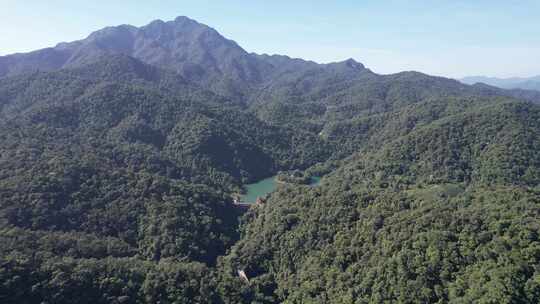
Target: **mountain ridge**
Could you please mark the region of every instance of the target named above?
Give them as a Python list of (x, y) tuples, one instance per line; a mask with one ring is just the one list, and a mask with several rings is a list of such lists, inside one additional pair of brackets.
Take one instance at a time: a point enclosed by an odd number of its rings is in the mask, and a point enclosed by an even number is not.
[[(245, 98), (251, 87), (263, 83), (269, 76), (280, 73), (285, 66), (290, 66), (292, 61), (297, 66), (303, 68), (314, 66), (313, 62), (276, 55), (272, 56), (248, 53), (235, 42), (224, 37), (214, 29), (184, 16), (181, 16), (172, 21), (155, 20), (146, 25), (139, 27), (124, 25), (108, 27), (95, 31), (83, 39), (71, 42), (62, 42), (53, 47), (26, 53), (0, 56), (0, 77), (35, 71), (49, 71), (86, 64), (108, 54), (122, 54), (130, 56), (148, 64), (175, 71), (187, 79), (230, 96)], [(364, 66), (351, 59), (341, 62), (350, 68), (360, 69)]]
[(530, 77), (522, 77), (502, 78), (482, 76), (473, 76), (467, 77), (460, 79), (461, 82), (472, 85), (478, 83), (482, 83), (493, 86), (505, 89), (520, 89), (540, 91), (540, 75), (536, 76)]
[[(310, 78), (317, 74), (326, 75), (327, 80), (322, 85), (331, 86), (338, 85), (343, 86), (368, 74), (377, 75), (360, 63), (351, 58), (338, 62), (323, 64), (283, 55), (272, 55), (249, 53), (232, 40), (226, 38), (214, 29), (187, 17), (181, 16), (169, 21), (155, 20), (146, 25), (139, 27), (126, 24), (108, 27), (95, 31), (83, 39), (70, 42), (59, 43), (54, 47), (31, 52), (0, 56), (0, 78), (37, 71), (50, 71), (81, 66), (111, 55), (120, 54), (132, 57), (145, 63), (175, 72), (188, 81), (225, 97), (249, 103), (262, 99), (274, 98), (264, 93), (267, 88), (288, 86), (288, 92), (283, 92), (280, 98), (287, 99), (296, 99), (312, 86)], [(540, 102), (540, 93), (515, 91), (503, 92), (495, 88), (483, 87), (483, 91), (492, 91), (496, 93)], [(382, 78), (418, 77), (418, 72), (402, 72), (388, 75), (378, 75)], [(455, 86), (450, 78), (433, 78), (448, 82), (446, 86)], [(456, 87), (458, 91), (470, 89)]]

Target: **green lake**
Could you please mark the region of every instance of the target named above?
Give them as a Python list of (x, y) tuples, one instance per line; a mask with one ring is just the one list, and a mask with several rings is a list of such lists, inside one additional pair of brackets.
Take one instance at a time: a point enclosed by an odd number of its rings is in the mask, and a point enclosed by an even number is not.
[(277, 182), (275, 180), (275, 176), (270, 177), (252, 184), (245, 185), (246, 193), (241, 197), (241, 201), (244, 202), (254, 203), (258, 197), (264, 197), (271, 192), (275, 190), (277, 186)]
[[(278, 184), (275, 179), (275, 176), (273, 176), (268, 178), (261, 180), (255, 183), (245, 185), (246, 193), (242, 195), (240, 200), (243, 202), (254, 203), (258, 197), (264, 197), (275, 190)], [(321, 177), (312, 177), (311, 179), (310, 186), (317, 186), (320, 182)]]
[(312, 176), (314, 177), (311, 177), (311, 180), (309, 185), (314, 187), (315, 186), (319, 185), (321, 181), (321, 177), (316, 176)]

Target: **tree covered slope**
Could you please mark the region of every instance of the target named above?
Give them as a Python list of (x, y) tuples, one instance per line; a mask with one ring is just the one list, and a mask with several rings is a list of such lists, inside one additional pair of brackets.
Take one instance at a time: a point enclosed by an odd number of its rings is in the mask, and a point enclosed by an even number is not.
[(247, 224), (242, 228), (243, 236), (227, 256), (225, 265), (233, 269), (244, 269), (251, 279), (251, 289), (247, 296), (263, 302), (312, 303), (429, 303), (516, 302), (533, 303), (539, 300), (539, 209), (540, 205), (538, 148), (540, 143), (540, 108), (520, 103), (499, 103), (491, 105), (482, 105), (465, 113), (448, 116), (417, 128), (378, 147), (369, 147), (343, 161), (337, 170), (325, 177), (319, 187), (281, 187), (265, 205), (252, 210)]
[[(214, 30), (185, 17), (168, 22), (157, 21), (140, 28), (125, 25), (97, 31), (85, 39), (26, 54), (0, 56), (0, 303), (287, 303), (538, 303), (540, 299), (540, 114), (540, 95), (531, 91), (499, 89), (485, 85), (466, 86), (454, 80), (410, 72), (380, 76), (352, 59), (326, 65), (287, 57), (250, 54)], [(232, 197), (247, 183), (271, 176), (283, 170), (300, 170), (323, 178), (319, 186), (281, 184), (265, 203), (245, 210), (235, 207)]]

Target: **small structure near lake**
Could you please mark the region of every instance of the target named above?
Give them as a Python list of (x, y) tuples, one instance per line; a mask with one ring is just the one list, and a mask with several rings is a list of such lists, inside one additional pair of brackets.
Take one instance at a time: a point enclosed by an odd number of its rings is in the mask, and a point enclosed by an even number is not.
[(258, 197), (255, 202), (243, 202), (235, 198), (233, 200), (233, 204), (238, 207), (243, 208), (249, 208), (253, 206), (262, 205), (266, 203), (266, 198)]
[(239, 278), (240, 278), (244, 281), (249, 284), (250, 283), (249, 279), (246, 274), (244, 270), (239, 270), (237, 271)]

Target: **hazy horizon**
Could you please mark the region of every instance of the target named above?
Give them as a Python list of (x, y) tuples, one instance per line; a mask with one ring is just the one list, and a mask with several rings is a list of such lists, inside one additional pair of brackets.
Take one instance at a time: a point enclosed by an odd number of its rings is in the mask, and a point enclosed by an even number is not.
[(536, 1), (478, 1), (471, 3), (464, 1), (443, 1), (427, 4), (420, 1), (387, 1), (384, 5), (371, 0), (360, 4), (350, 1), (336, 1), (332, 3), (297, 1), (293, 3), (278, 0), (271, 3), (256, 3), (244, 1), (215, 2), (205, 1), (162, 1), (159, 5), (124, 1), (107, 2), (100, 0), (89, 3), (73, 3), (69, 1), (55, 0), (44, 3), (33, 1), (22, 3), (10, 0), (0, 2), (4, 33), (0, 38), (0, 55), (32, 51), (53, 46), (58, 43), (82, 39), (92, 32), (107, 26), (126, 24), (141, 26), (157, 19), (171, 20), (178, 16), (186, 16), (214, 28), (226, 37), (235, 41), (248, 52), (284, 55), (324, 63), (353, 58), (375, 72), (383, 74), (414, 70), (429, 74), (457, 78), (469, 76), (483, 76), (503, 78), (536, 76), (540, 74), (540, 23), (534, 14), (540, 10), (540, 3)]

